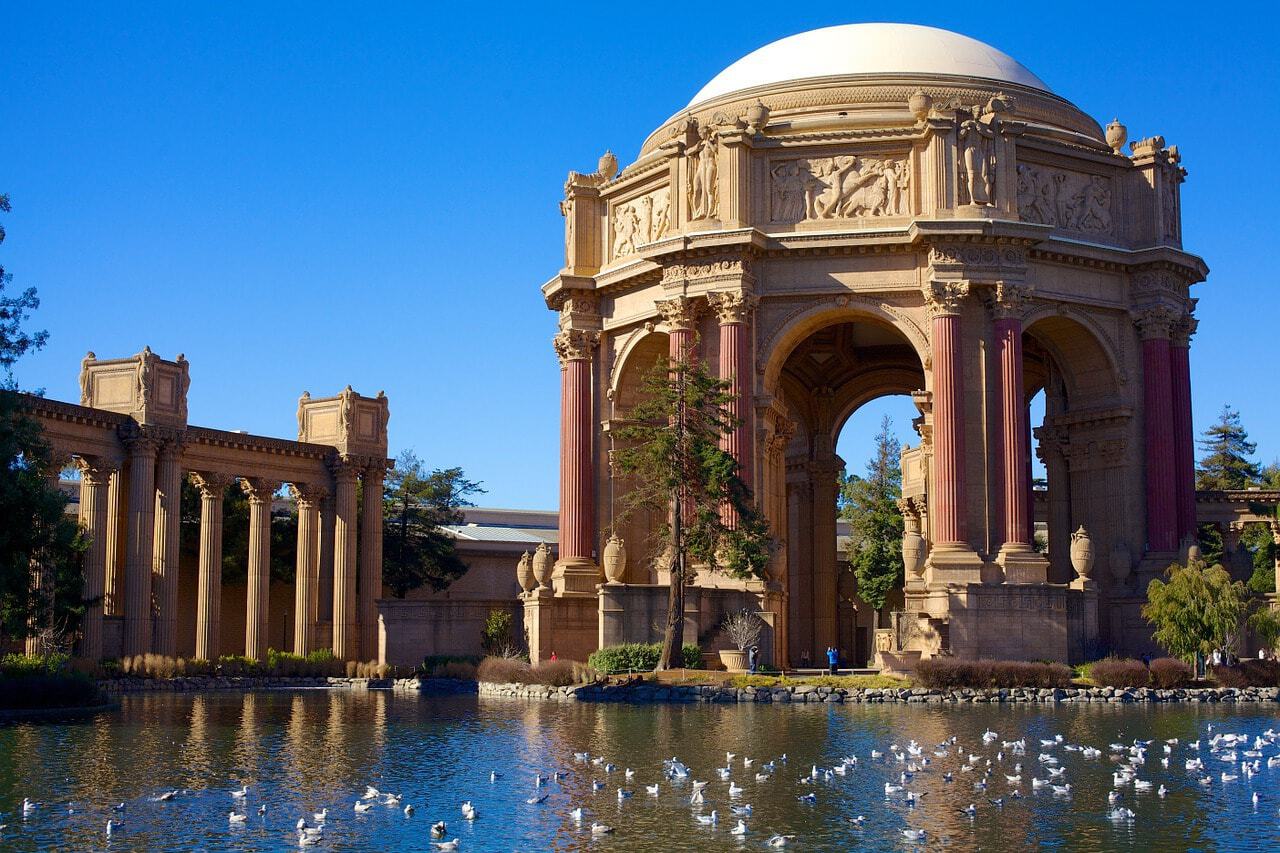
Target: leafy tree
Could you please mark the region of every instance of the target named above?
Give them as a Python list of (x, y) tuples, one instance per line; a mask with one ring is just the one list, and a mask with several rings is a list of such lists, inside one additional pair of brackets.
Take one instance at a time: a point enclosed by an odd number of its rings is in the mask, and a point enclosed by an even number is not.
[(437, 469), (429, 472), (413, 452), (406, 450), (398, 456), (384, 483), (384, 548), (383, 579), (395, 597), (402, 598), (412, 589), (425, 585), (441, 591), (467, 571), (467, 565), (457, 556), (454, 538), (442, 529), (443, 525), (460, 524), (464, 519), (462, 508), (471, 505), (468, 496), (485, 492), (479, 482), (466, 479), (461, 468)]
[(660, 360), (643, 378), (640, 401), (629, 411), (627, 423), (618, 430), (619, 445), (612, 457), (618, 472), (636, 484), (621, 499), (620, 518), (642, 510), (667, 518), (657, 532), (670, 562), (670, 590), (659, 669), (682, 667), (685, 586), (693, 579), (690, 560), (722, 568), (735, 578), (762, 577), (768, 561), (771, 544), (767, 523), (755, 506), (748, 488), (740, 478), (737, 460), (721, 447), (721, 440), (739, 424), (729, 408), (734, 398), (726, 381), (714, 378), (700, 362)]
[(1258, 464), (1250, 458), (1256, 452), (1256, 444), (1248, 440), (1248, 434), (1241, 424), (1239, 413), (1226, 405), (1221, 412), (1218, 422), (1205, 431), (1199, 443), (1204, 452), (1196, 472), (1196, 488), (1203, 490), (1233, 490), (1244, 489), (1258, 484), (1262, 473)]
[(884, 607), (888, 591), (904, 583), (904, 569), (902, 559), (903, 518), (897, 504), (901, 494), (900, 442), (892, 433), (892, 419), (886, 415), (875, 439), (875, 452), (867, 464), (865, 478), (852, 473), (843, 480), (840, 494), (841, 514), (850, 524), (852, 537), (849, 552), (849, 559), (858, 582), (858, 595), (877, 611)]
[(493, 609), (488, 612), (481, 636), (483, 651), (488, 655), (502, 657), (510, 657), (515, 648), (512, 640), (513, 616), (509, 610)]
[(1147, 589), (1148, 601), (1142, 608), (1142, 615), (1154, 628), (1154, 640), (1175, 656), (1191, 661), (1197, 652), (1208, 655), (1216, 648), (1234, 652), (1246, 623), (1261, 638), (1271, 637), (1272, 643), (1280, 629), (1277, 615), (1265, 603), (1251, 598), (1243, 582), (1231, 580), (1229, 573), (1220, 565), (1211, 566), (1198, 559), (1185, 566), (1174, 564), (1166, 571), (1167, 581), (1152, 580)]
[[(225, 486), (223, 501), (222, 579), (224, 583), (241, 583), (247, 580), (250, 526), (250, 508), (248, 499), (238, 481)], [(272, 511), (270, 558), (270, 576), (273, 581), (292, 584), (296, 571), (297, 513), (294, 507)], [(182, 553), (192, 559), (198, 559), (201, 515), (201, 497), (199, 489), (189, 480), (183, 479), (181, 493), (181, 512), (180, 545)]]
[[(83, 599), (83, 553), (87, 546), (77, 523), (66, 515), (67, 496), (55, 485), (61, 467), (44, 440), (40, 426), (23, 412), (12, 368), (22, 355), (40, 349), (47, 340), (47, 331), (27, 332), (22, 326), (39, 304), (34, 287), (15, 297), (5, 296), (5, 288), (13, 278), (0, 267), (0, 365), (5, 373), (0, 382), (0, 635), (13, 640), (39, 636), (45, 651), (64, 651), (77, 629), (88, 602)], [(0, 212), (10, 211), (9, 196), (0, 193)], [(4, 228), (0, 225), (0, 243), (4, 238)]]

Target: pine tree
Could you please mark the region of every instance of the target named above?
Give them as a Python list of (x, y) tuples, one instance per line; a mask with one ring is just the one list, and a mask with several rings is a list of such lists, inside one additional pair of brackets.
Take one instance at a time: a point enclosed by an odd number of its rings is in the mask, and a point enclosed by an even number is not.
[(903, 518), (897, 504), (901, 491), (900, 443), (891, 431), (892, 419), (885, 415), (875, 441), (875, 452), (867, 464), (866, 476), (850, 475), (841, 484), (841, 515), (850, 522), (852, 536), (848, 559), (858, 580), (858, 595), (877, 611), (884, 607), (888, 592), (905, 581), (902, 557)]
[(1198, 442), (1204, 452), (1197, 469), (1196, 488), (1202, 490), (1240, 490), (1259, 484), (1262, 472), (1259, 465), (1250, 458), (1256, 452), (1256, 444), (1248, 440), (1248, 434), (1241, 424), (1239, 413), (1224, 405), (1219, 421), (1204, 432), (1204, 437)]
[(643, 509), (667, 519), (657, 532), (671, 560), (667, 618), (658, 669), (682, 667), (685, 585), (692, 580), (691, 560), (720, 568), (735, 578), (763, 577), (771, 546), (767, 523), (755, 506), (748, 488), (740, 478), (738, 462), (721, 447), (721, 440), (739, 425), (729, 408), (733, 399), (728, 382), (715, 377), (699, 362), (660, 360), (644, 378), (641, 401), (627, 413), (628, 423), (618, 431), (618, 446), (612, 454), (616, 470), (636, 485), (622, 497), (620, 519)]
[(467, 571), (468, 567), (457, 554), (454, 538), (442, 529), (443, 525), (460, 524), (464, 519), (462, 508), (470, 505), (469, 495), (485, 492), (480, 483), (466, 479), (461, 468), (428, 471), (412, 451), (406, 450), (398, 456), (384, 484), (384, 550), (383, 579), (395, 597), (402, 598), (412, 589), (425, 585), (436, 591), (444, 589)]

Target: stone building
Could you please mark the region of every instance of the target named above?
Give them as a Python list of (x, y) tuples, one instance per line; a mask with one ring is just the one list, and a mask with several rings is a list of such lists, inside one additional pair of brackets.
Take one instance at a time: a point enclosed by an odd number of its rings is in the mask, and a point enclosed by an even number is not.
[[(542, 289), (561, 326), (554, 342), (562, 373), (560, 555), (544, 573), (521, 569), (525, 618), (534, 655), (580, 656), (601, 644), (651, 638), (666, 597), (650, 541), (654, 518), (615, 519), (616, 497), (628, 487), (609, 473), (611, 434), (635, 402), (640, 378), (660, 355), (688, 354), (712, 364), (732, 383), (743, 424), (727, 441), (772, 526), (777, 546), (765, 580), (738, 584), (711, 570), (701, 573), (689, 597), (688, 636), (707, 637), (727, 608), (752, 607), (770, 624), (770, 652), (779, 664), (821, 659), (828, 644), (846, 650), (836, 538), (837, 434), (853, 410), (884, 394), (910, 394), (918, 409), (918, 444), (903, 450), (907, 577), (901, 614), (874, 642), (883, 654), (1079, 659), (1105, 649), (1136, 654), (1151, 644), (1139, 611), (1147, 581), (1184, 552), (1196, 529), (1188, 346), (1196, 324), (1190, 288), (1208, 274), (1204, 261), (1181, 248), (1180, 190), (1186, 175), (1178, 150), (1156, 135), (1131, 142), (1118, 120), (1101, 126), (1012, 58), (964, 35), (913, 25), (857, 24), (805, 32), (763, 47), (725, 69), (645, 140), (635, 161), (621, 170), (608, 152), (593, 173), (571, 172), (564, 188), (565, 265)], [(1047, 469), (1048, 554), (1033, 550), (1032, 445)], [(1044, 392), (1045, 422), (1030, 424), (1028, 402)]]

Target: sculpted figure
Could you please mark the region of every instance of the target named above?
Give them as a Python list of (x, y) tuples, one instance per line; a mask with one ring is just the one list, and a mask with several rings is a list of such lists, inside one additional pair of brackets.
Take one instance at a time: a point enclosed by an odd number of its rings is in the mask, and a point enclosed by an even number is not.
[(651, 222), (648, 237), (650, 242), (658, 240), (665, 236), (668, 230), (670, 222), (670, 203), (669, 192), (666, 188), (654, 193), (651, 200), (652, 208)]
[(709, 218), (715, 215), (717, 206), (717, 197), (716, 178), (717, 172), (715, 139), (713, 131), (709, 126), (702, 129), (702, 143), (694, 158), (690, 175), (689, 194), (690, 220)]
[(797, 222), (804, 218), (806, 203), (805, 177), (801, 165), (801, 161), (794, 160), (781, 163), (772, 169), (773, 209), (773, 220), (780, 222)]
[(1081, 192), (1077, 210), (1078, 214), (1077, 227), (1083, 230), (1098, 231), (1108, 231), (1111, 225), (1110, 201), (1111, 197), (1109, 185), (1105, 178), (1095, 175), (1089, 178)]
[(634, 204), (627, 204), (620, 207), (615, 211), (614, 226), (615, 235), (612, 249), (614, 258), (635, 252), (636, 238), (639, 225), (639, 218)]
[(840, 215), (846, 217), (871, 216), (883, 214), (887, 203), (888, 193), (883, 161), (869, 159), (861, 161), (860, 167), (845, 176), (841, 188), (841, 202), (839, 210)]
[(989, 125), (978, 118), (978, 108), (974, 108), (972, 117), (961, 123), (959, 134), (961, 153), (961, 166), (970, 201), (973, 205), (988, 206), (994, 204), (994, 144), (995, 132)]

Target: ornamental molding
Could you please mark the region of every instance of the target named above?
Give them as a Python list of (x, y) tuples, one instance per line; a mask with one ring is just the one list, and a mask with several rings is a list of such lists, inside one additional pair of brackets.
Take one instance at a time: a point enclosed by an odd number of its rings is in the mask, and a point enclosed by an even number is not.
[(931, 280), (925, 283), (922, 288), (927, 310), (930, 318), (949, 316), (958, 316), (962, 311), (964, 300), (969, 294), (971, 289), (968, 281), (935, 281)]
[(733, 281), (754, 282), (753, 266), (748, 255), (702, 260), (683, 260), (665, 264), (662, 269), (662, 283), (665, 288), (674, 288), (690, 283), (703, 283), (723, 281)]
[(590, 360), (601, 338), (599, 332), (581, 329), (564, 329), (553, 338), (553, 345), (558, 358), (563, 368), (569, 361), (578, 360)]
[(1167, 305), (1155, 305), (1130, 312), (1133, 320), (1138, 329), (1140, 338), (1144, 341), (1150, 340), (1171, 338), (1175, 326), (1180, 319), (1175, 311)]
[(929, 245), (928, 261), (932, 274), (948, 273), (971, 280), (984, 279), (992, 281), (1023, 278), (1026, 272), (1028, 251), (1025, 247), (984, 243), (935, 243)]
[(269, 506), (282, 484), (278, 481), (267, 480), (259, 477), (243, 477), (240, 481), (242, 490), (248, 498), (251, 504), (265, 504)]
[(655, 307), (672, 331), (680, 331), (693, 330), (696, 326), (697, 319), (699, 314), (698, 305), (694, 299), (682, 295), (655, 301)]
[(1031, 298), (1033, 290), (1031, 286), (1019, 283), (1000, 281), (988, 293), (988, 301), (994, 317), (998, 319), (1016, 319), (1021, 320), (1027, 304)]
[(295, 482), (288, 485), (289, 493), (295, 504), (300, 508), (316, 507), (331, 494), (331, 490), (325, 485), (308, 483)]

